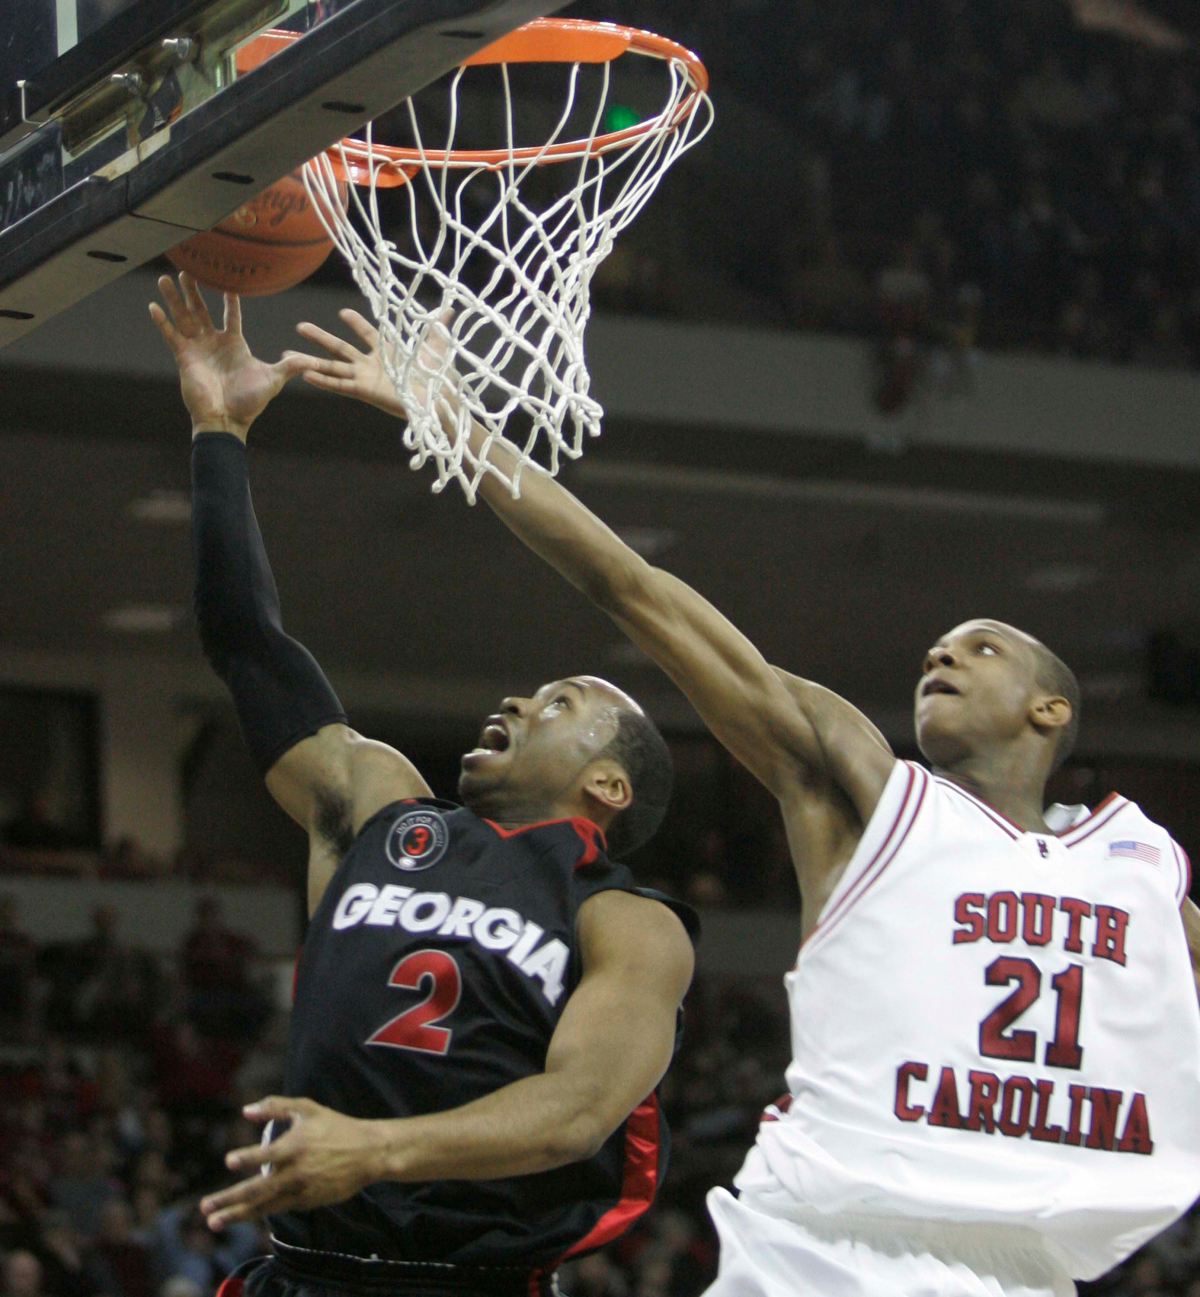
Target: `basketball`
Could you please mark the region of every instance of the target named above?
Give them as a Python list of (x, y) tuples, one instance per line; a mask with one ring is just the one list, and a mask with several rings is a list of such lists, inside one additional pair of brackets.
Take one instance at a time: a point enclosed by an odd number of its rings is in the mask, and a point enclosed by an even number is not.
[[(302, 180), (299, 170), (274, 183), (238, 208), (211, 230), (191, 237), (165, 254), (179, 268), (193, 274), (201, 285), (246, 296), (260, 296), (281, 292), (311, 276), (334, 248)], [(338, 199), (344, 211), (348, 199), (345, 183), (338, 188)]]

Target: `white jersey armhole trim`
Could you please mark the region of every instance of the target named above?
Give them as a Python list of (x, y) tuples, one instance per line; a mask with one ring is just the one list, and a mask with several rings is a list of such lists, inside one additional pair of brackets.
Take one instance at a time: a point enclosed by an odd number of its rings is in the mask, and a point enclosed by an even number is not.
[(1191, 869), (1190, 860), (1187, 854), (1173, 839), (1169, 839), (1171, 848), (1178, 870), (1178, 882), (1175, 893), (1178, 904), (1182, 905), (1189, 895), (1191, 882)]
[(814, 928), (802, 945), (802, 953), (820, 942), (888, 866), (911, 829), (931, 782), (928, 771), (912, 762), (897, 759), (877, 805), (850, 860), (822, 909)]

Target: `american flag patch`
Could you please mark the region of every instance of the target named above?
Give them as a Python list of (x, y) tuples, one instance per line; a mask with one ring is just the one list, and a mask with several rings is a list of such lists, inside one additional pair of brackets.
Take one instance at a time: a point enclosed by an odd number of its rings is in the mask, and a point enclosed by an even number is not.
[(1108, 857), (1120, 857), (1136, 859), (1157, 866), (1159, 865), (1161, 853), (1159, 849), (1148, 844), (1132, 840), (1123, 840), (1109, 843)]

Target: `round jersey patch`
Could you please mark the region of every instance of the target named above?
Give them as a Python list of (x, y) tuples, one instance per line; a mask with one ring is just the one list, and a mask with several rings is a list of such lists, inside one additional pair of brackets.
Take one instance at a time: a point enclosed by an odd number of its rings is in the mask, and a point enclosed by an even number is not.
[(418, 808), (404, 813), (393, 824), (386, 843), (387, 856), (394, 866), (405, 871), (418, 871), (426, 869), (437, 863), (444, 854), (449, 842), (449, 833), (444, 819), (437, 811), (430, 808)]

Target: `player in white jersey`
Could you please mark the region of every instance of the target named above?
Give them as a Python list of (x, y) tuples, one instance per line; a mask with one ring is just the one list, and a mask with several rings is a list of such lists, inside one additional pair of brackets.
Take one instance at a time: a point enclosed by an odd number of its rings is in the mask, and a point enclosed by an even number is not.
[[(1200, 1193), (1200, 1013), (1193, 967), (1200, 967), (1200, 912), (1188, 899), (1188, 862), (1165, 831), (1117, 796), (1094, 809), (1045, 807), (1044, 784), (1075, 742), (1080, 694), (1070, 669), (1033, 637), (997, 621), (971, 620), (941, 637), (925, 656), (914, 705), (918, 742), (933, 771), (896, 759), (880, 732), (855, 708), (823, 687), (771, 667), (738, 630), (686, 584), (645, 562), (555, 480), (526, 469), (519, 501), (489, 476), (480, 492), (508, 527), (604, 610), (682, 689), (719, 739), (779, 798), (801, 890), (803, 945), (788, 982), (794, 1046), (787, 1098), (768, 1112), (737, 1183), (739, 1198), (716, 1188), (709, 1201), (722, 1243), (720, 1274), (709, 1297), (968, 1297), (1056, 1297), (1115, 1264), (1183, 1212)], [(403, 414), (374, 354), (374, 330), (355, 312), (342, 312), (367, 352), (307, 324), (300, 331), (332, 356), (308, 361), (311, 382)]]

